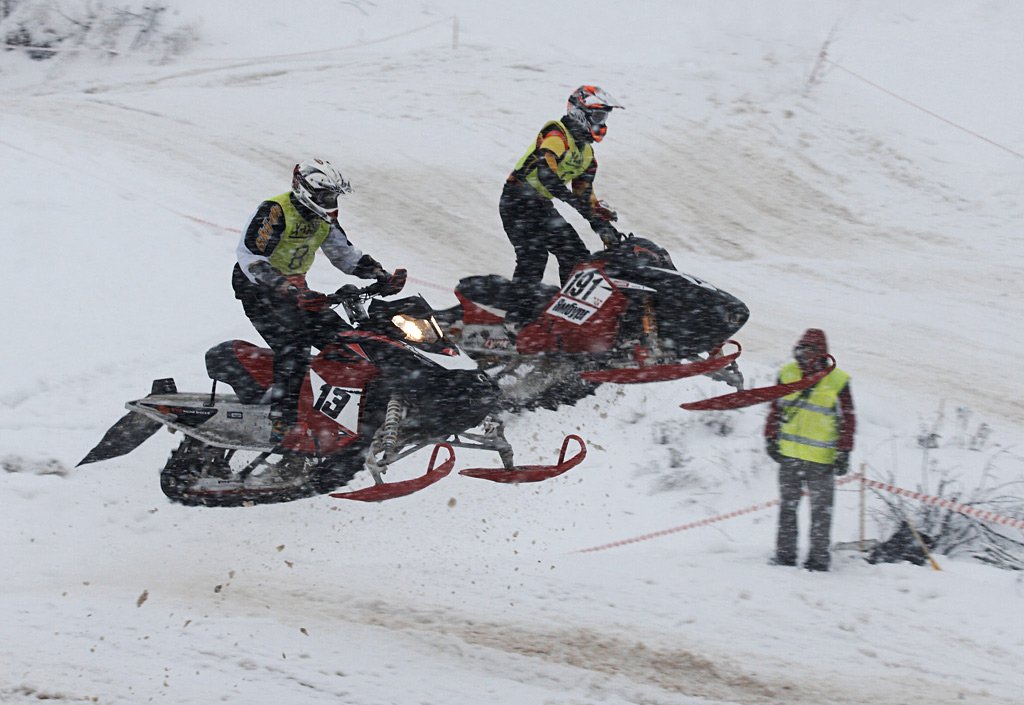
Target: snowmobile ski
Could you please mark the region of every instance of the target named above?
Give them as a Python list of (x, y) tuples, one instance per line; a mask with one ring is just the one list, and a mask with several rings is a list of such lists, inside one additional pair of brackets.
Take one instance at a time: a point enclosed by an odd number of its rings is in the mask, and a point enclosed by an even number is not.
[(818, 382), (834, 370), (836, 366), (836, 360), (831, 355), (827, 355), (830, 361), (830, 366), (826, 368), (795, 382), (744, 390), (703, 400), (681, 404), (680, 407), (687, 410), (718, 410), (735, 409), (753, 405), (777, 399), (812, 386)]
[[(684, 363), (652, 365), (644, 366), (642, 357), (638, 356), (641, 367), (585, 371), (578, 374), (589, 382), (631, 384), (674, 380), (694, 376), (714, 373), (726, 367), (737, 359), (742, 351), (737, 341), (728, 340), (713, 351), (707, 359)], [(722, 346), (729, 342), (737, 347), (736, 352), (725, 355), (719, 355)]]
[[(538, 465), (516, 466), (509, 468), (475, 468), (460, 470), (460, 475), (504, 483), (517, 483), (536, 482), (548, 479), (564, 473), (581, 463), (587, 455), (585, 442), (578, 436), (570, 433), (563, 441), (559, 457), (558, 463), (553, 465)], [(579, 451), (571, 458), (565, 459), (568, 444), (570, 440), (576, 441), (580, 447)]]
[[(452, 446), (447, 443), (440, 443), (435, 446), (429, 463), (427, 472), (422, 476), (408, 480), (389, 483), (376, 484), (359, 490), (329, 494), (331, 497), (359, 501), (376, 502), (409, 495), (437, 482), (447, 476), (453, 468), (455, 461), (455, 454)], [(443, 446), (448, 452), (450, 457), (439, 466), (435, 468), (435, 462), (439, 451)]]

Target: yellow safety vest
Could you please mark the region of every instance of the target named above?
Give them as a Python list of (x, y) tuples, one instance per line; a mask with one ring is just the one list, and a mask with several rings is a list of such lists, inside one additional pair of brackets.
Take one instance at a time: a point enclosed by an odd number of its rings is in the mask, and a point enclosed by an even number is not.
[[(837, 368), (809, 390), (803, 390), (781, 398), (782, 412), (782, 421), (779, 434), (779, 451), (783, 456), (824, 464), (832, 464), (836, 458), (838, 435), (838, 397), (848, 383), (849, 375)], [(791, 362), (782, 368), (779, 381), (784, 384), (794, 382), (804, 378), (797, 362)]]
[[(556, 127), (565, 138), (568, 148), (563, 143), (560, 137), (549, 136), (538, 146), (531, 147), (517, 163), (515, 168), (516, 172), (522, 170), (529, 160), (542, 149), (548, 149), (556, 155), (558, 166), (556, 173), (563, 183), (567, 184), (581, 175), (589, 168), (594, 159), (593, 149), (591, 143), (585, 143), (581, 149), (576, 143), (567, 127), (559, 121), (551, 121), (542, 128), (540, 134), (544, 134), (552, 127)], [(525, 175), (525, 181), (542, 195), (549, 199), (553, 198), (552, 194), (542, 185), (537, 175), (537, 170), (534, 165)]]
[(305, 274), (312, 265), (316, 251), (327, 237), (330, 231), (330, 224), (318, 217), (308, 220), (302, 216), (292, 203), (289, 192), (269, 199), (282, 207), (285, 223), (285, 231), (269, 259), (272, 266), (286, 276)]

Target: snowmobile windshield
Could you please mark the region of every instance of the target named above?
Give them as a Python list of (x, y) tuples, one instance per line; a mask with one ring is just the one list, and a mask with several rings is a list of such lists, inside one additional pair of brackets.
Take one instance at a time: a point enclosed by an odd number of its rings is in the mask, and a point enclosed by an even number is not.
[(433, 310), (422, 297), (418, 295), (397, 300), (386, 301), (382, 299), (372, 299), (369, 308), (370, 318), (374, 320), (380, 331), (394, 337), (399, 337), (411, 342), (430, 347), (450, 345), (450, 341), (446, 340), (443, 332), (436, 321)]

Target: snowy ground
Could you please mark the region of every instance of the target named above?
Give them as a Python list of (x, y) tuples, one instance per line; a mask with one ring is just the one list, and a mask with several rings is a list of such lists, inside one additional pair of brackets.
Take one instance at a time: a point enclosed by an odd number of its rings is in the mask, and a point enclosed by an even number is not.
[[(128, 49), (114, 58), (86, 50), (35, 63), (18, 51), (0, 54), (0, 201), (5, 215), (0, 403), (0, 556), (0, 702), (202, 703), (718, 703), (1020, 703), (1024, 585), (1019, 574), (938, 556), (941, 572), (906, 564), (871, 566), (844, 552), (827, 575), (770, 567), (775, 509), (597, 551), (581, 552), (774, 500), (774, 469), (761, 450), (762, 408), (699, 416), (677, 404), (728, 390), (704, 379), (620, 390), (607, 387), (570, 413), (540, 412), (514, 420), (509, 433), (523, 462), (550, 461), (565, 433), (581, 434), (591, 451), (584, 465), (545, 484), (506, 487), (455, 476), (418, 494), (376, 506), (354, 506), (326, 497), (280, 506), (211, 511), (170, 505), (159, 492), (158, 471), (178, 439), (162, 432), (128, 457), (74, 470), (75, 464), (155, 377), (175, 376), (180, 390), (208, 389), (201, 354), (222, 339), (258, 338), (231, 295), (229, 276), (239, 230), (259, 200), (286, 190), (291, 165), (309, 155), (325, 155), (355, 183), (341, 217), (354, 241), (391, 267), (406, 266), (422, 292), (440, 308), (460, 276), (513, 269), (496, 208), (502, 180), (543, 121), (560, 116), (568, 92), (581, 82), (601, 85), (624, 104), (599, 147), (599, 194), (619, 209), (623, 227), (664, 244), (679, 266), (743, 298), (753, 315), (739, 336), (748, 383), (768, 384), (806, 326), (824, 327), (840, 365), (851, 374), (860, 423), (854, 462), (872, 478), (933, 492), (940, 474), (952, 473), (962, 487), (1023, 480), (1024, 296), (1021, 103), (1024, 6), (1011, 2), (645, 2), (506, 3), (503, 10), (475, 2), (306, 2), (301, 13), (283, 3), (177, 1), (174, 23), (191, 23), (197, 39), (186, 53), (161, 64)], [(849, 484), (838, 493), (834, 539), (858, 538), (858, 492)], [(331, 291), (341, 277), (321, 261), (310, 278)], [(935, 427), (941, 445), (924, 456), (916, 436)], [(817, 84), (808, 83), (822, 46), (831, 37)]]

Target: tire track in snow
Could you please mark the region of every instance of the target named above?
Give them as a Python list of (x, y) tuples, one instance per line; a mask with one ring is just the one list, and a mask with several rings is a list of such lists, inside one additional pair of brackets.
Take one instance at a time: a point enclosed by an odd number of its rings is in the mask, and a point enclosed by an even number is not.
[[(811, 670), (805, 664), (788, 662), (778, 654), (753, 654), (741, 649), (735, 654), (710, 654), (665, 634), (635, 634), (616, 626), (608, 628), (541, 626), (528, 621), (504, 622), (475, 619), (456, 607), (417, 608), (378, 599), (366, 600), (339, 593), (326, 598), (299, 588), (263, 594), (259, 587), (249, 586), (232, 590), (234, 606), (266, 619), (268, 605), (275, 605), (269, 616), (288, 622), (316, 617), (319, 632), (345, 633), (344, 623), (382, 628), (420, 643), (432, 651), (440, 650), (465, 661), (466, 645), (472, 647), (473, 669), (507, 674), (511, 664), (508, 654), (526, 659), (515, 674), (518, 679), (544, 681), (550, 687), (551, 679), (566, 679), (566, 688), (578, 689), (581, 671), (599, 679), (595, 687), (635, 701), (635, 686), (646, 693), (637, 702), (664, 703), (697, 702), (761, 705), (784, 702), (793, 705), (931, 705), (959, 700), (990, 705), (1013, 705), (1010, 701), (967, 690), (952, 693), (949, 685), (932, 681), (920, 673), (912, 681), (880, 679), (874, 671), (869, 685), (855, 669), (839, 674), (822, 665), (822, 671)], [(505, 656), (487, 656), (492, 650)], [(756, 669), (741, 664), (757, 664)]]

